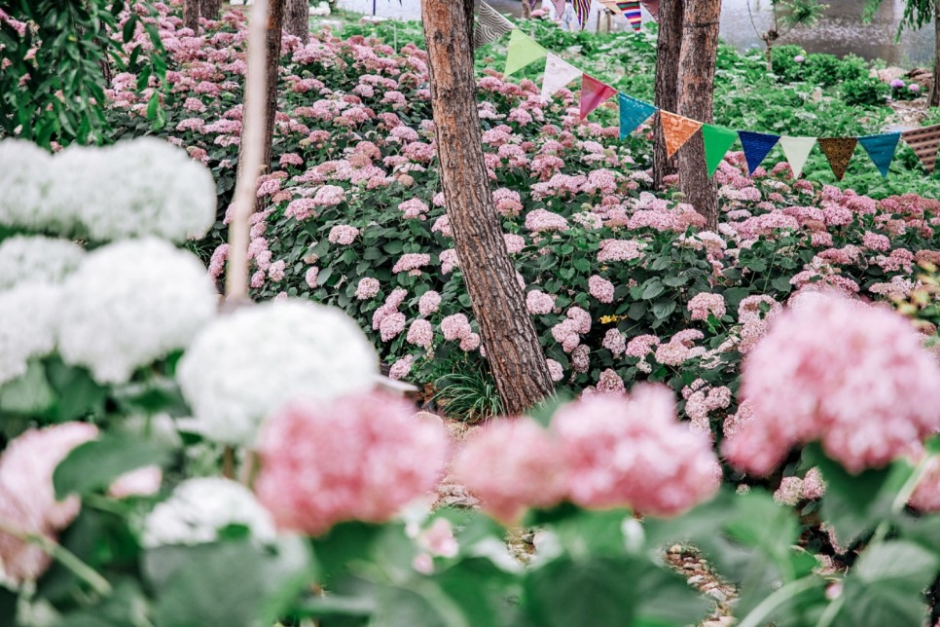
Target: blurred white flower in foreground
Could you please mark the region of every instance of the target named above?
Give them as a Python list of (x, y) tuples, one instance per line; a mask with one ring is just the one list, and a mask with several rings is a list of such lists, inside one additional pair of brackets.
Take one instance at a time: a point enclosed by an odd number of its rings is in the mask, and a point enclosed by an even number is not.
[(191, 425), (208, 439), (232, 445), (253, 445), (261, 421), (288, 401), (300, 398), (325, 402), (346, 394), (363, 392), (374, 387), (378, 361), (373, 347), (354, 320), (340, 310), (303, 301), (288, 301), (264, 303), (217, 319), (200, 332), (179, 363), (177, 377), (184, 395), (195, 415)]
[(252, 538), (261, 543), (268, 544), (275, 540), (275, 528), (270, 515), (257, 501), (251, 491), (239, 483), (224, 478), (209, 477), (189, 479), (179, 484), (168, 499), (154, 508), (145, 521), (142, 541), (143, 546), (150, 549), (166, 545), (189, 545), (213, 542), (218, 539), (220, 530), (232, 525), (240, 525), (249, 528)]
[(27, 282), (37, 282), (58, 283), (77, 268), (85, 254), (83, 249), (76, 244), (67, 240), (39, 236), (33, 237), (16, 236), (3, 240), (0, 244), (0, 290), (8, 289)]
[(88, 255), (80, 267), (65, 282), (58, 324), (59, 351), (67, 363), (88, 366), (96, 380), (102, 383), (120, 383), (128, 381), (136, 368), (147, 365), (177, 349), (185, 348), (203, 325), (214, 315), (218, 298), (214, 287), (203, 266), (195, 256), (156, 239), (126, 241), (104, 247)]

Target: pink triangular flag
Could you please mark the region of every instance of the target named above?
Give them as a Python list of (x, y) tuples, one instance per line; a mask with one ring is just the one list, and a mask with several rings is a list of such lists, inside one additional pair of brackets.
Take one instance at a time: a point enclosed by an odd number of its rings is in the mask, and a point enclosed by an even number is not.
[(580, 117), (582, 120), (594, 110), (607, 100), (618, 93), (614, 88), (593, 78), (583, 73), (580, 103)]

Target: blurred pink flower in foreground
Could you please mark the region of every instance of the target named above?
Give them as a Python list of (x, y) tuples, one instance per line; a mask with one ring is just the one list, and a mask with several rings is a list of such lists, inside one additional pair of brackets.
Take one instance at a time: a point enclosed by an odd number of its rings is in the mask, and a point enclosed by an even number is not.
[(440, 477), (448, 454), (448, 436), (442, 423), (415, 418), (412, 406), (401, 398), (377, 392), (369, 394), (343, 397), (330, 404), (295, 402), (271, 417), (261, 434), (259, 450), (262, 462), (255, 488), (260, 502), (270, 510), (278, 527), (317, 536), (341, 521), (356, 520), (382, 522), (391, 518), (405, 505), (431, 491)]
[[(6, 526), (24, 533), (42, 535), (54, 540), (59, 531), (68, 526), (80, 512), (80, 500), (74, 496), (61, 501), (56, 501), (52, 478), (55, 468), (75, 447), (95, 438), (98, 432), (94, 425), (72, 422), (37, 430), (29, 430), (12, 441), (0, 457), (0, 520)], [(15, 583), (35, 580), (48, 568), (52, 559), (38, 547), (0, 531), (0, 559), (5, 575)]]
[(630, 396), (601, 394), (562, 407), (554, 417), (552, 427), (562, 443), (570, 474), (570, 498), (576, 504), (590, 508), (629, 506), (644, 514), (666, 516), (678, 514), (713, 496), (720, 484), (721, 472), (707, 435), (691, 431), (688, 425), (677, 421), (673, 393), (663, 386), (639, 385)]
[(560, 441), (530, 418), (499, 419), (488, 424), (471, 437), (455, 458), (453, 468), (454, 476), (481, 500), (481, 507), (495, 519), (508, 525), (517, 522), (527, 507), (549, 507), (557, 504), (565, 498), (567, 490), (567, 470), (563, 462)]
[(759, 475), (769, 474), (795, 445), (820, 440), (827, 454), (855, 474), (869, 467), (882, 467), (900, 455), (918, 450), (921, 439), (940, 428), (940, 368), (922, 344), (921, 338), (905, 318), (885, 308), (868, 305), (830, 293), (808, 293), (798, 301), (797, 306), (778, 316), (766, 337), (749, 354), (743, 366), (742, 397), (750, 403), (754, 416), (736, 428), (734, 436), (725, 441), (724, 452), (735, 467)]

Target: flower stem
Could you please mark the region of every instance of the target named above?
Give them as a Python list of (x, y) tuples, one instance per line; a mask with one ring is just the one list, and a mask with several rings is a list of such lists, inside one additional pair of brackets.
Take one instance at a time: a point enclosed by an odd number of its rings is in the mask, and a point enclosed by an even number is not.
[(765, 624), (766, 619), (778, 608), (794, 597), (818, 585), (820, 580), (814, 576), (808, 576), (791, 582), (783, 586), (767, 597), (744, 617), (737, 627), (760, 627)]
[(3, 521), (0, 521), (0, 531), (28, 543), (38, 546), (41, 550), (61, 564), (81, 580), (87, 584), (97, 593), (102, 596), (110, 596), (112, 589), (110, 583), (100, 574), (82, 561), (75, 555), (56, 542), (41, 534), (27, 533), (14, 528)]

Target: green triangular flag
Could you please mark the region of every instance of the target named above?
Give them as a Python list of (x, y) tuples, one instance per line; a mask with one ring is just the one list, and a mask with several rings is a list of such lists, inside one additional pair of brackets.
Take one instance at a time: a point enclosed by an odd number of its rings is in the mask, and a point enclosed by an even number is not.
[(724, 157), (730, 148), (738, 138), (738, 133), (734, 130), (708, 124), (702, 126), (702, 133), (709, 177), (713, 176)]
[(539, 45), (536, 41), (516, 28), (511, 34), (509, 43), (505, 69), (504, 74), (508, 76), (536, 61), (548, 56), (546, 49)]

